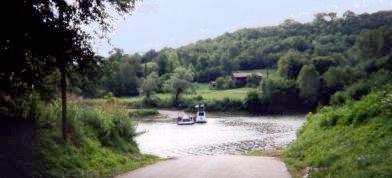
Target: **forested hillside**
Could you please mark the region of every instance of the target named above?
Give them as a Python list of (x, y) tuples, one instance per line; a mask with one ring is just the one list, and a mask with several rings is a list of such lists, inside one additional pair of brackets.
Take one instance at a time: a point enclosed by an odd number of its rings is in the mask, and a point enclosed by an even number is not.
[[(376, 48), (368, 43), (378, 43), (377, 41), (388, 41), (388, 35), (381, 37), (373, 37), (368, 33), (375, 30), (372, 34), (387, 33), (392, 25), (392, 11), (384, 11), (371, 14), (355, 14), (348, 10), (339, 18), (336, 13), (322, 13), (316, 14), (313, 22), (305, 23), (288, 20), (277, 26), (243, 29), (231, 33), (227, 33), (213, 39), (202, 40), (189, 45), (174, 49), (166, 48), (159, 51), (151, 50), (143, 54), (126, 54), (120, 49), (114, 49), (109, 57), (102, 60), (101, 70), (104, 74), (95, 81), (88, 79), (84, 80), (77, 77), (72, 80), (74, 92), (90, 97), (102, 96), (111, 91), (116, 96), (132, 96), (145, 93), (147, 88), (148, 97), (155, 92), (170, 92), (169, 81), (176, 81), (178, 70), (191, 75), (187, 79), (191, 82), (208, 82), (216, 80), (218, 84), (227, 88), (235, 87), (227, 76), (238, 70), (265, 69), (276, 70), (279, 77), (268, 79), (266, 75), (260, 85), (250, 85), (254, 87), (259, 86), (259, 92), (250, 93), (247, 101), (244, 101), (242, 108), (254, 113), (279, 113), (287, 111), (296, 111), (313, 109), (320, 105), (328, 104), (334, 93), (354, 83), (361, 78), (367, 78), (366, 70), (377, 70), (372, 68), (375, 64), (365, 59), (376, 57), (365, 50), (386, 50)], [(158, 106), (160, 101), (149, 101)], [(168, 103), (177, 104), (182, 102), (173, 101)], [(181, 93), (176, 94), (176, 98), (180, 99)], [(186, 91), (189, 87), (180, 89)], [(152, 86), (145, 84), (156, 83)]]

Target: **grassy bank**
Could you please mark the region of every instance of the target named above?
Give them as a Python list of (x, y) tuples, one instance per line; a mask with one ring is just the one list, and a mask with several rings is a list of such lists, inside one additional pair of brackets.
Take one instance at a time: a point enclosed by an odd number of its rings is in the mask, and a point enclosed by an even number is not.
[(100, 107), (77, 103), (70, 104), (68, 112), (68, 116), (70, 121), (70, 127), (69, 131), (70, 137), (68, 143), (64, 143), (61, 136), (60, 117), (60, 105), (56, 102), (53, 104), (39, 104), (36, 115), (37, 120), (32, 122), (27, 129), (20, 130), (17, 134), (24, 134), (29, 137), (14, 135), (11, 139), (16, 143), (8, 143), (4, 145), (13, 149), (2, 148), (0, 157), (1, 162), (7, 160), (9, 164), (0, 163), (1, 167), (3, 167), (2, 174), (8, 177), (108, 177), (123, 172), (138, 168), (156, 161), (158, 157), (140, 154), (137, 145), (133, 140), (135, 134), (133, 124), (121, 106), (116, 106), (112, 104), (102, 105)]
[[(183, 94), (182, 99), (187, 100), (195, 98), (200, 98), (206, 100), (222, 100), (226, 98), (228, 98), (236, 100), (243, 100), (246, 96), (249, 91), (255, 90), (254, 88), (250, 88), (248, 87), (232, 89), (222, 90), (210, 90), (208, 86), (208, 84), (196, 84), (195, 91), (193, 92)], [(141, 101), (143, 97), (141, 96), (136, 97), (117, 98), (119, 102), (130, 103), (130, 104), (135, 103), (141, 102)], [(173, 94), (167, 93), (158, 93), (154, 95), (159, 99), (162, 100), (167, 100), (171, 99), (172, 95)]]
[(289, 147), (284, 157), (286, 162), (290, 167), (294, 167), (298, 172), (307, 167), (312, 167), (310, 174), (311, 177), (392, 177), (392, 91), (389, 89), (383, 91), (373, 92), (359, 101), (350, 101), (341, 106), (333, 106), (325, 107), (316, 114), (309, 114), (303, 129), (299, 131), (299, 137)]
[[(238, 111), (244, 111), (243, 104), (248, 92), (251, 91), (258, 90), (255, 88), (248, 88), (248, 87), (232, 89), (224, 90), (210, 90), (207, 84), (197, 84), (193, 92), (189, 93), (185, 93), (181, 96), (180, 101), (180, 107), (188, 111), (192, 111), (195, 104), (203, 103), (207, 105), (208, 111), (229, 112)], [(134, 97), (114, 98), (114, 102), (120, 105), (132, 108), (144, 108), (142, 103), (143, 97), (141, 96)], [(173, 105), (173, 101), (172, 94), (168, 93), (158, 93), (153, 96), (158, 108), (171, 108)], [(107, 102), (107, 99), (89, 99), (82, 102), (89, 105), (94, 105), (98, 106), (103, 104)]]

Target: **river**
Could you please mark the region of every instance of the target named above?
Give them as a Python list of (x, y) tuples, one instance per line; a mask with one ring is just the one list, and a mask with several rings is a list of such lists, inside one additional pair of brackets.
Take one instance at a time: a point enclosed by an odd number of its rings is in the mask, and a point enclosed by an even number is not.
[(136, 142), (138, 143), (141, 153), (156, 155), (163, 158), (174, 157), (179, 157), (193, 155), (227, 155), (240, 154), (255, 150), (273, 149), (279, 147), (285, 147), (296, 138), (296, 132), (303, 124), (305, 117), (304, 115), (293, 115), (291, 116), (270, 116), (248, 117), (237, 116), (227, 117), (218, 117), (208, 118), (208, 123), (204, 124), (184, 125), (180, 126), (176, 124), (175, 120), (171, 119), (158, 119), (146, 121), (138, 121), (136, 129), (141, 134), (136, 137)]

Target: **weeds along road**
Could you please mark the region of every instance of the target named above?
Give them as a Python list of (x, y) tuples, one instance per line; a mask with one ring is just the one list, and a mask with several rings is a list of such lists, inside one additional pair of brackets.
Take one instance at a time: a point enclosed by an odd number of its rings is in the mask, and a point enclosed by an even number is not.
[(142, 168), (118, 176), (115, 178), (157, 178), (155, 177), (164, 178), (204, 178), (208, 177), (213, 178), (283, 178), (289, 178), (291, 177), (286, 168), (284, 163), (273, 157), (244, 156), (236, 155), (223, 155), (219, 156), (193, 156), (177, 158), (161, 161), (153, 165)]

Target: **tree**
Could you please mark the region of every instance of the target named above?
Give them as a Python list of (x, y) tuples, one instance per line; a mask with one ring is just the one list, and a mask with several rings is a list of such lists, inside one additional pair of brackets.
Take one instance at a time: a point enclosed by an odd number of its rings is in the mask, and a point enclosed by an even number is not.
[(304, 61), (305, 56), (302, 54), (298, 52), (293, 51), (289, 51), (279, 59), (278, 66), (278, 73), (283, 77), (289, 79), (296, 79), (297, 76), (299, 72), (304, 64), (305, 59)]
[(281, 79), (277, 80), (273, 80), (269, 79), (270, 80), (264, 80), (261, 87), (262, 91), (262, 95), (260, 97), (260, 101), (262, 106), (259, 108), (260, 112), (271, 113), (280, 113), (285, 111), (294, 110), (298, 111), (298, 110), (302, 109), (302, 101), (299, 95), (299, 91), (296, 85), (295, 81), (291, 80)]
[(107, 86), (108, 90), (112, 92), (116, 96), (133, 96), (138, 94), (138, 90), (140, 85), (140, 81), (136, 74), (136, 70), (138, 67), (134, 64), (130, 64), (130, 63), (126, 61), (122, 61), (118, 63), (118, 70), (114, 72), (113, 77), (112, 79), (108, 81)]
[(153, 48), (152, 50), (150, 50), (144, 54), (142, 58), (141, 57), (141, 62), (144, 63), (150, 62), (159, 55), (158, 54)]
[(320, 87), (320, 77), (318, 73), (313, 65), (307, 65), (303, 66), (298, 76), (297, 80), (297, 84), (299, 88), (300, 92), (300, 96), (304, 99), (305, 102), (311, 106), (315, 106), (313, 105), (317, 103)]
[(360, 75), (359, 72), (355, 71), (355, 69), (347, 66), (342, 66), (344, 67), (331, 67), (328, 71), (323, 74), (323, 78), (326, 83), (327, 87), (329, 87), (332, 91), (332, 92), (343, 89), (344, 86), (352, 84), (358, 77)]
[(111, 0), (76, 1), (72, 2), (60, 0), (27, 0), (25, 1), (11, 1), (0, 8), (1, 16), (13, 18), (6, 18), (2, 23), (6, 26), (19, 28), (9, 28), (8, 31), (1, 34), (0, 42), (1, 48), (0, 56), (2, 60), (0, 80), (2, 84), (1, 91), (3, 97), (15, 98), (23, 96), (27, 96), (32, 92), (37, 92), (44, 96), (48, 85), (44, 78), (53, 74), (60, 72), (60, 81), (62, 108), (62, 131), (64, 140), (67, 140), (68, 125), (67, 120), (67, 99), (66, 95), (67, 89), (67, 75), (72, 69), (74, 73), (77, 68), (83, 68), (86, 63), (95, 63), (94, 55), (89, 40), (92, 37), (82, 29), (84, 27), (94, 23), (98, 24), (103, 34), (111, 30), (111, 17), (106, 11), (107, 6), (112, 6), (118, 13), (129, 13), (134, 7), (135, 1)]
[(141, 85), (140, 89), (140, 93), (146, 96), (147, 99), (150, 99), (152, 93), (156, 91), (158, 88), (158, 81), (159, 79), (157, 74), (156, 73), (152, 73), (148, 75), (146, 79), (144, 79)]
[(327, 71), (330, 67), (339, 65), (338, 64), (338, 63), (333, 57), (329, 56), (319, 56), (311, 59), (311, 61), (312, 65), (313, 65), (319, 74), (322, 74)]
[(158, 75), (160, 76), (168, 72), (169, 70), (169, 65), (168, 60), (165, 54), (160, 54), (159, 56), (158, 54), (157, 61), (158, 71)]
[(175, 69), (173, 74), (172, 75), (169, 80), (166, 81), (165, 86), (166, 90), (167, 90), (173, 93), (174, 97), (174, 105), (177, 106), (178, 106), (179, 103), (178, 102), (180, 95), (184, 92), (193, 87), (192, 83), (191, 83), (193, 79), (193, 73), (182, 67), (179, 67)]
[(219, 77), (215, 80), (216, 82), (216, 88), (219, 89), (226, 89), (233, 88), (235, 85), (233, 80), (232, 80), (230, 76), (227, 76), (223, 77)]

